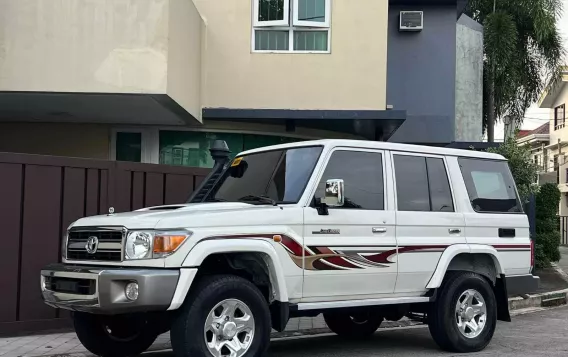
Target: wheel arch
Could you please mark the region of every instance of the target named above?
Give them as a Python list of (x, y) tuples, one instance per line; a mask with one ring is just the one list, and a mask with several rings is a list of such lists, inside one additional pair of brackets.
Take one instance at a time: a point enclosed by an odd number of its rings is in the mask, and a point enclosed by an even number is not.
[[(259, 257), (264, 264), (269, 281), (272, 295), (274, 300), (284, 303), (288, 302), (288, 294), (286, 286), (285, 277), (276, 251), (272, 245), (266, 241), (250, 239), (236, 239), (226, 240), (221, 239), (217, 240), (210, 240), (198, 243), (188, 254), (183, 263), (183, 267), (198, 267), (198, 275), (199, 269), (207, 259), (216, 256), (222, 256), (230, 257), (240, 256)], [(229, 264), (235, 264), (238, 260), (229, 260)]]
[(477, 273), (488, 278), (495, 286), (497, 278), (504, 274), (504, 272), (499, 261), (497, 252), (494, 247), (487, 245), (472, 245), (461, 244), (448, 247), (441, 256), (436, 269), (426, 287), (428, 289), (435, 289), (441, 286), (448, 271), (468, 271)]

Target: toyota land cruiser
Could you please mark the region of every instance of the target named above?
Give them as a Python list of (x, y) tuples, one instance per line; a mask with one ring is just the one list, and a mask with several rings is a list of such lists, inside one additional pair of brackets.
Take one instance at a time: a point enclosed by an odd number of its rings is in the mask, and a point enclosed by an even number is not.
[(442, 349), (455, 352), (482, 351), (491, 341), (498, 320), (510, 321), (507, 295), (536, 291), (539, 278), (532, 276), (533, 246), (529, 237), (529, 225), (506, 160), (500, 155), (479, 152), (364, 141), (324, 140), (273, 146), (240, 153), (229, 163), (227, 144), (216, 142), (213, 150), (216, 166), (186, 204), (152, 207), (130, 212), (83, 218), (71, 224), (64, 238), (62, 264), (47, 266), (41, 273), (41, 287), (44, 301), (53, 307), (72, 310), (76, 334), (90, 352), (103, 356), (131, 356), (144, 352), (160, 334), (170, 331), (175, 356), (239, 356), (254, 357), (266, 354), (272, 329), (283, 331), (290, 317), (323, 315), (330, 330), (346, 338), (362, 338), (372, 335), (383, 321), (407, 317), (427, 323), (433, 339)]

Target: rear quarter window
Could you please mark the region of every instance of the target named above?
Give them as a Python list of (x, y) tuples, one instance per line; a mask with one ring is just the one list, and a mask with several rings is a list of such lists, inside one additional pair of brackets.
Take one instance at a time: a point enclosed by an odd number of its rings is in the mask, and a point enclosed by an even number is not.
[(458, 160), (472, 207), (476, 212), (485, 213), (522, 213), (523, 211), (516, 189), (514, 181), (507, 162), (503, 161), (490, 160), (466, 158), (459, 158)]

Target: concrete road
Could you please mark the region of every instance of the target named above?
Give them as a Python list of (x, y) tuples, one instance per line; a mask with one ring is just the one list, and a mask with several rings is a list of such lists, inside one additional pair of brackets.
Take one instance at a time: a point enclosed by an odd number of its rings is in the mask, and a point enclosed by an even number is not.
[[(505, 356), (509, 357), (568, 356), (568, 307), (562, 307), (513, 317), (513, 323), (499, 323), (493, 341), (484, 351), (478, 353), (465, 355), (444, 353), (439, 350), (430, 337), (428, 329), (423, 327), (381, 331), (377, 333), (371, 340), (363, 342), (347, 342), (333, 336), (310, 337), (273, 341), (268, 356), (273, 357), (356, 357), (427, 356)], [(148, 354), (152, 357), (173, 357), (171, 352)]]

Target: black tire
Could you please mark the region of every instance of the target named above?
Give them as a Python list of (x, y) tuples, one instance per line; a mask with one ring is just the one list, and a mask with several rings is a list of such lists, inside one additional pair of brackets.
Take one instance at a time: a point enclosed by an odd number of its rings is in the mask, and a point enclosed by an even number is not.
[(206, 332), (204, 328), (208, 315), (216, 305), (228, 299), (234, 299), (244, 303), (251, 312), (254, 319), (254, 326), (255, 330), (252, 342), (244, 356), (249, 357), (261, 357), (265, 355), (270, 343), (271, 329), (271, 319), (267, 301), (258, 288), (246, 279), (230, 275), (219, 275), (203, 278), (192, 291), (181, 308), (171, 328), (171, 341), (173, 350), (176, 357), (211, 357), (205, 339)]
[[(496, 299), (492, 288), (488, 281), (483, 277), (477, 274), (469, 272), (458, 272), (450, 275), (446, 280), (436, 301), (432, 304), (431, 309), (428, 315), (428, 323), (430, 332), (434, 340), (440, 348), (446, 351), (451, 352), (466, 353), (482, 351), (491, 341), (495, 331), (497, 319)], [(475, 337), (467, 337), (459, 330), (457, 321), (458, 321), (456, 305), (461, 296), (470, 289), (477, 291), (481, 296), (485, 302), (486, 311), (485, 326), (479, 335)]]
[(364, 339), (369, 337), (374, 334), (379, 327), (383, 320), (383, 317), (375, 313), (371, 310), (358, 313), (337, 312), (325, 313), (323, 315), (325, 321), (330, 330), (339, 336), (350, 339)]
[(73, 314), (74, 328), (79, 340), (87, 350), (96, 355), (106, 357), (120, 357), (137, 356), (146, 351), (154, 342), (158, 335), (151, 322), (142, 315), (118, 315), (114, 316), (98, 315), (77, 312)]

